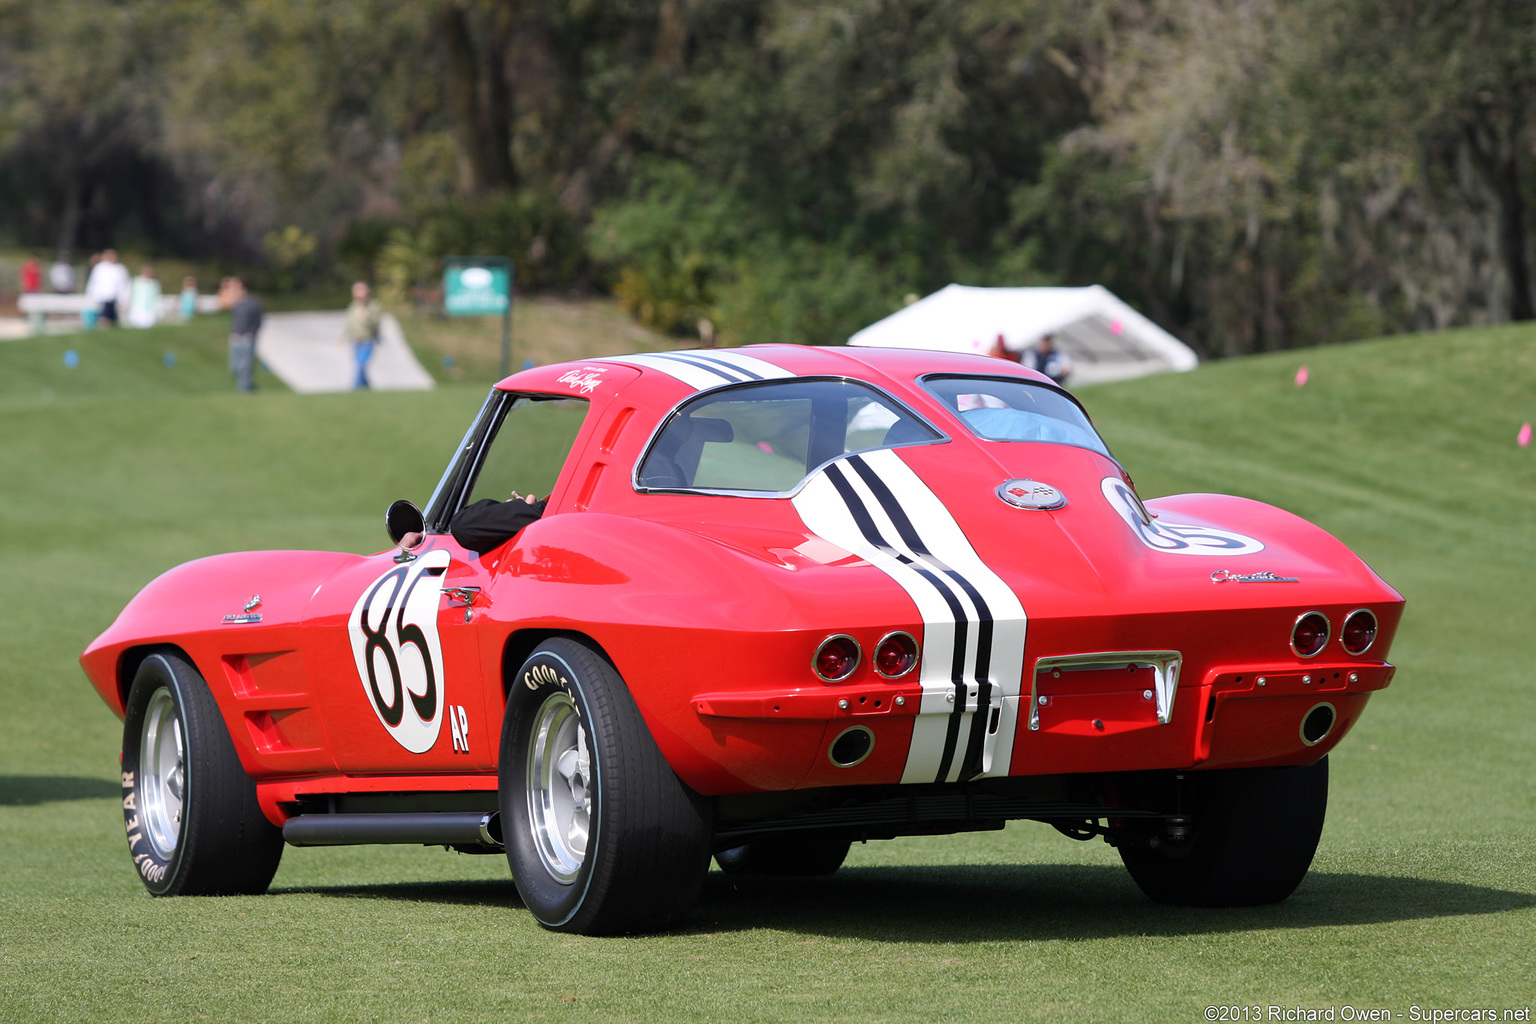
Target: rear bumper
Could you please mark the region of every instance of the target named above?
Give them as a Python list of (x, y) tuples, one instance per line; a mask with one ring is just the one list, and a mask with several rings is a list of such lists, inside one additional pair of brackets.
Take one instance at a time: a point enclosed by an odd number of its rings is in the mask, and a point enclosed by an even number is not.
[[(1228, 664), (1181, 672), (1177, 652), (1159, 651), (1112, 657), (1105, 655), (1039, 659), (1015, 700), (1021, 704), (1008, 775), (1029, 776), (1177, 769), (1311, 764), (1328, 753), (1358, 720), (1371, 694), (1389, 684), (1396, 669), (1386, 662), (1355, 659), (1309, 664)], [(726, 751), (767, 758), (777, 767), (811, 764), (795, 771), (797, 779), (762, 789), (886, 784), (900, 781), (923, 701), (919, 687), (889, 684), (882, 686), (700, 694), (691, 701), (694, 712), (714, 730)], [(831, 747), (850, 727), (869, 729), (874, 749), (860, 764), (844, 767), (831, 754)]]

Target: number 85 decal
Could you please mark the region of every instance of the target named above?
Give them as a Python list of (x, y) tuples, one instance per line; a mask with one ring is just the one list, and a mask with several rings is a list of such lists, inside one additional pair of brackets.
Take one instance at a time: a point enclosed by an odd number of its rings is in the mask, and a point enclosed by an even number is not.
[(390, 569), (365, 589), (353, 609), (347, 625), (359, 679), (380, 722), (399, 744), (413, 753), (424, 753), (433, 747), (441, 730), (443, 699), (441, 680), (443, 660), (437, 626), (437, 610), (450, 553), (439, 550)]

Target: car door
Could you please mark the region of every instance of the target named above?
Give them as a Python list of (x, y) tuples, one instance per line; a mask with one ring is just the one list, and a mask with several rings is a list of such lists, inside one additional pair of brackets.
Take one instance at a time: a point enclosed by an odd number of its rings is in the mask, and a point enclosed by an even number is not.
[(450, 773), (484, 770), (494, 763), (484, 734), (483, 675), (479, 654), (463, 635), (464, 604), (481, 577), (443, 537), (431, 537), (407, 558), (398, 549), (363, 558), (333, 574), (313, 596), (306, 619), (305, 664), (312, 678), (338, 767), (345, 773)]
[(316, 686), (339, 769), (348, 773), (458, 773), (490, 770), (495, 764), (500, 707), (488, 716), (487, 693), (499, 695), (501, 687), (487, 685), (487, 675), (501, 671), (493, 637), (481, 634), (495, 566), (515, 549), (516, 541), (482, 553), (462, 548), (449, 533), (454, 511), (482, 499), (508, 500), (515, 490), (557, 497), (568, 483), (567, 463), (585, 422), (589, 400), (564, 394), (493, 394), (467, 435), (427, 509), (428, 536), (410, 553), (396, 549), (355, 561), (325, 581), (311, 600), (306, 622), (306, 665), (324, 681)]

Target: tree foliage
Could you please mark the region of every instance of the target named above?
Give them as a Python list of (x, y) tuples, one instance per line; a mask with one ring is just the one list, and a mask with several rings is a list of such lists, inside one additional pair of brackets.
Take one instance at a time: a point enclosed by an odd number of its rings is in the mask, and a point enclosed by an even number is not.
[(709, 319), (727, 341), (833, 341), (942, 284), (1106, 284), (1211, 356), (1340, 340), (1390, 330), (1532, 317), (1536, 8), (1516, 0), (1092, 0), (1069, 6), (1040, 0), (370, 0), (317, 4), (288, 0), (0, 0), (0, 234), (25, 245), (100, 245), (114, 239), (270, 261), (275, 275), (374, 272), (400, 290), (433, 278), (441, 256), (494, 250), (515, 258), (521, 287), (608, 287), (642, 320), (684, 335)]

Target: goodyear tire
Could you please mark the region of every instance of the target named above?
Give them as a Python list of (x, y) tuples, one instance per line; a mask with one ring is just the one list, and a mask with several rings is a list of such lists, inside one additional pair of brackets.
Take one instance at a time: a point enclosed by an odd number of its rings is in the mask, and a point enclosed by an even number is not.
[(680, 919), (695, 902), (708, 867), (711, 832), (709, 804), (690, 790), (666, 764), (619, 673), (593, 648), (569, 638), (554, 638), (537, 647), (513, 679), (503, 728), (499, 768), (500, 808), (510, 868), (524, 904), (541, 924), (553, 930), (586, 934), (610, 934), (660, 930)]
[(256, 894), (266, 890), (280, 862), (283, 846), (281, 832), (260, 812), (254, 782), (245, 774), (217, 706), (202, 677), (184, 657), (174, 652), (156, 652), (147, 657), (137, 670), (126, 704), (122, 758), (123, 814), (131, 858), (144, 885), (155, 896)]
[(1190, 773), (1185, 793), (1193, 834), (1177, 843), (1122, 845), (1121, 858), (1138, 886), (1153, 900), (1167, 904), (1208, 907), (1261, 905), (1283, 901), (1294, 891), (1307, 873), (1319, 842), (1326, 811), (1328, 783), (1327, 757), (1312, 766), (1247, 769)]
[(767, 837), (719, 852), (714, 856), (721, 869), (727, 873), (806, 877), (833, 874), (843, 864), (851, 845), (850, 841), (811, 836), (784, 835)]

